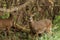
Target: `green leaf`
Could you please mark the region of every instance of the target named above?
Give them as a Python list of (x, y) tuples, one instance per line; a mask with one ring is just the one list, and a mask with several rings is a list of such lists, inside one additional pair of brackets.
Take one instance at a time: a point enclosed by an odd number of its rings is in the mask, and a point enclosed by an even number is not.
[(8, 19), (10, 17), (10, 13), (5, 12), (1, 17), (0, 15), (0, 18), (4, 19)]

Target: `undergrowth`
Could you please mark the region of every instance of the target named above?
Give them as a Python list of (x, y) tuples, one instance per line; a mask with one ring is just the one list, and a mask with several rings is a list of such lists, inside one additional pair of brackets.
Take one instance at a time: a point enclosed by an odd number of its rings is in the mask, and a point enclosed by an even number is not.
[(53, 30), (53, 35), (49, 35), (45, 34), (41, 37), (39, 37), (39, 40), (60, 40), (60, 15), (58, 15), (58, 17), (57, 15), (53, 21), (53, 25), (52, 32)]

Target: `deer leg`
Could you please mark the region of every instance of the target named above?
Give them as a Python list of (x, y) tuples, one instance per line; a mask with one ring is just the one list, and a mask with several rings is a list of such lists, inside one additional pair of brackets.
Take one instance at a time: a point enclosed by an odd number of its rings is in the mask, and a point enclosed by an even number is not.
[(35, 36), (34, 37), (33, 35), (32, 40), (35, 40)]
[(35, 35), (35, 39), (38, 40), (38, 33)]
[(7, 37), (10, 33), (9, 34), (10, 27), (7, 27)]

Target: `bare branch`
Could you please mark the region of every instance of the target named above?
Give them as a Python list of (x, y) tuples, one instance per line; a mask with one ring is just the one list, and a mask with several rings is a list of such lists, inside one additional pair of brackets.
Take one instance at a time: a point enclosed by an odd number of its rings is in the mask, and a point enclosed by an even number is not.
[(7, 12), (11, 12), (20, 10), (28, 5), (32, 2), (32, 3), (36, 0), (30, 0), (25, 3), (19, 6), (8, 9), (0, 8), (0, 11)]

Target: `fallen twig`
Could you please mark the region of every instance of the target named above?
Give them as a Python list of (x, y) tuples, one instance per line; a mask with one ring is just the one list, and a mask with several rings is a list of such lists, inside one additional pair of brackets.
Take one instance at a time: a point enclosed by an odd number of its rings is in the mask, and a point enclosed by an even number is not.
[(30, 29), (27, 28), (23, 26), (21, 26), (18, 24), (16, 22), (14, 27), (20, 30), (25, 32), (30, 33)]

